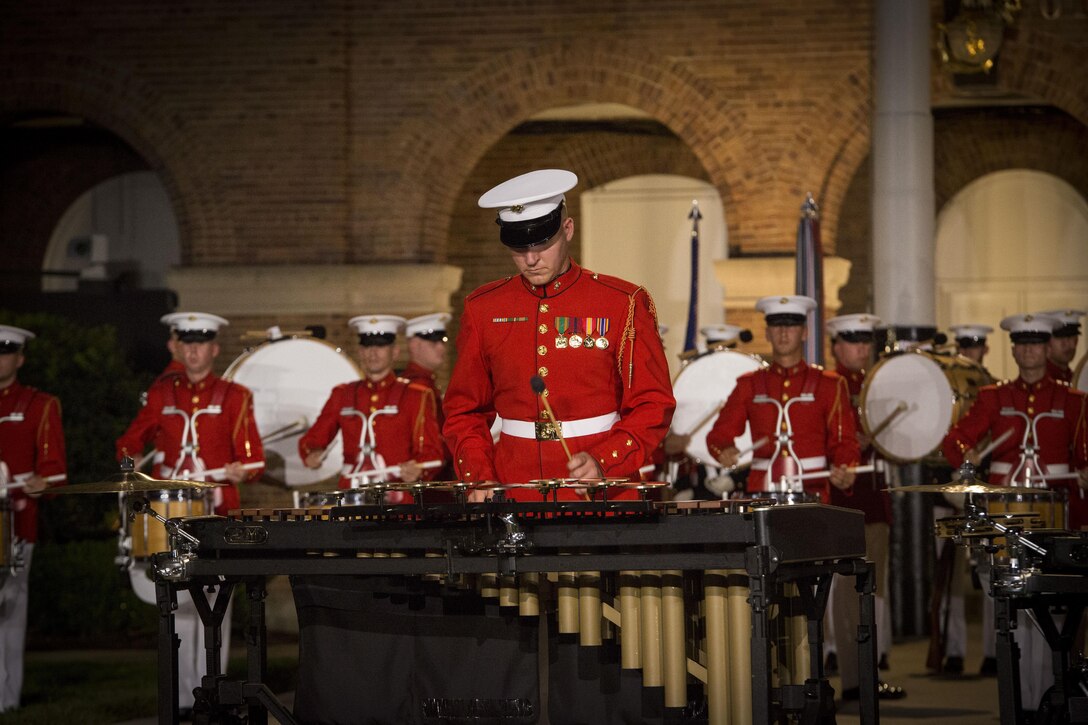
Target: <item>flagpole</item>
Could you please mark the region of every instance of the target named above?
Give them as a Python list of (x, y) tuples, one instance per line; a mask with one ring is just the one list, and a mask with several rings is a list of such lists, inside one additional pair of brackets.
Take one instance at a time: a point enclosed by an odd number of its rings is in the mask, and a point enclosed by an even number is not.
[(797, 235), (796, 271), (795, 294), (809, 296), (816, 300), (816, 309), (808, 316), (807, 335), (804, 352), (806, 361), (811, 364), (822, 364), (824, 355), (823, 332), (824, 302), (823, 277), (823, 255), (819, 227), (819, 209), (811, 193), (808, 193), (802, 205)]
[(687, 352), (696, 348), (697, 312), (699, 296), (698, 290), (699, 268), (699, 221), (702, 217), (697, 200), (693, 200), (691, 210), (688, 217), (692, 221), (691, 242), (691, 277), (689, 293), (689, 306), (683, 351)]

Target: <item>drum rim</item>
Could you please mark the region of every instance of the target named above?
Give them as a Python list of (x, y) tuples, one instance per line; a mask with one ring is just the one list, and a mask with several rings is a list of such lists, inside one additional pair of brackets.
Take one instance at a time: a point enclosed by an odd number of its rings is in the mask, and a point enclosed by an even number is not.
[(362, 380), (364, 375), (363, 371), (356, 360), (342, 348), (320, 338), (292, 335), (274, 340), (268, 339), (250, 347), (245, 348), (228, 366), (222, 375), (223, 379), (233, 381), (234, 376), (244, 360), (248, 359), (261, 350), (290, 341), (318, 343), (328, 348), (348, 362)]
[[(756, 367), (741, 373), (734, 380), (734, 390), (740, 376), (769, 367), (768, 363), (757, 355), (732, 349), (720, 349), (707, 351), (692, 359), (678, 371), (672, 382), (672, 390), (675, 399), (678, 382), (686, 371), (692, 368), (701, 361), (720, 355), (728, 355), (737, 359), (747, 359), (756, 363)], [(693, 435), (700, 429), (698, 428), (684, 435), (692, 435), (692, 440), (684, 451), (686, 455), (704, 465), (718, 466), (717, 462), (712, 457), (705, 459), (702, 450), (694, 452), (691, 450), (697, 437)], [(712, 426), (714, 422), (712, 418), (708, 425)], [(750, 437), (750, 429), (746, 427), (746, 431)], [(725, 400), (723, 400), (719, 410), (724, 406)], [(670, 433), (674, 430), (670, 423)], [(706, 448), (704, 439), (702, 448)], [(709, 453), (709, 449), (706, 449), (705, 453)]]
[[(897, 352), (889, 355), (878, 361), (866, 374), (859, 397), (858, 405), (859, 411), (859, 418), (862, 428), (866, 435), (871, 437), (867, 413), (866, 403), (872, 382), (875, 378), (877, 371), (890, 361), (902, 358), (909, 355), (918, 355), (936, 365), (942, 376), (947, 382), (947, 377), (944, 373), (944, 368), (937, 359), (937, 355), (926, 350), (914, 350), (905, 352)], [(931, 450), (916, 458), (907, 458), (891, 452), (876, 439), (871, 438), (871, 445), (885, 458), (897, 463), (914, 463), (931, 456), (941, 448), (940, 442)], [(949, 413), (949, 422), (942, 439), (955, 423), (955, 411), (957, 400), (955, 391), (948, 387), (951, 394), (951, 409)]]

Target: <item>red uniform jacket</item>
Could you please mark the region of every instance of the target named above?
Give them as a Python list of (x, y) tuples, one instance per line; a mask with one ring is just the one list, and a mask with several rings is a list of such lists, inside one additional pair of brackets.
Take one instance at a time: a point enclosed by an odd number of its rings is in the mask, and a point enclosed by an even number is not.
[[(1072, 472), (1088, 466), (1088, 432), (1086, 428), (1086, 395), (1047, 375), (1035, 383), (1028, 383), (1020, 378), (981, 388), (977, 400), (968, 412), (947, 434), (943, 443), (943, 451), (951, 466), (961, 466), (966, 451), (977, 447), (987, 434), (994, 440), (1010, 429), (1012, 434), (992, 452), (989, 480), (990, 485), (1022, 484), (1022, 478), (1010, 479), (1022, 459), (1022, 449), (1028, 425), (1022, 414), (1035, 421), (1036, 438), (1029, 433), (1027, 442), (1035, 446), (1038, 461), (1049, 469), (1049, 473)], [(1082, 499), (1076, 479), (1047, 482), (1051, 489), (1065, 488), (1069, 493), (1070, 526), (1075, 529), (1088, 522), (1088, 504)]]
[[(65, 444), (61, 418), (61, 407), (57, 398), (15, 381), (0, 392), (0, 436), (0, 459), (7, 467), (9, 477), (22, 479), (25, 474), (36, 474), (44, 478), (66, 474)], [(15, 520), (14, 530), (17, 537), (31, 543), (37, 542), (38, 524), (37, 518), (38, 501), (28, 496), (21, 490), (16, 489), (8, 493)], [(64, 485), (65, 481), (53, 481), (50, 486)]]
[(1046, 365), (1046, 369), (1047, 375), (1057, 381), (1069, 383), (1072, 383), (1073, 369), (1059, 366), (1048, 358)]
[[(412, 459), (420, 463), (431, 460), (445, 460), (437, 419), (434, 393), (427, 386), (413, 383), (390, 373), (379, 381), (362, 380), (346, 383), (335, 387), (314, 424), (299, 441), (299, 454), (304, 459), (312, 451), (327, 448), (338, 430), (342, 432), (345, 469), (350, 469), (359, 459), (363, 420), (359, 415), (341, 413), (346, 409), (356, 410), (365, 416), (386, 406), (395, 405), (398, 409), (397, 414), (383, 414), (374, 417), (375, 450), (389, 467)], [(424, 469), (423, 480), (433, 480), (439, 469)], [(351, 480), (341, 476), (339, 488), (351, 488)], [(390, 475), (389, 480), (400, 480)]]
[[(756, 449), (748, 482), (749, 492), (767, 491), (768, 462), (773, 455), (779, 431), (779, 406), (771, 402), (759, 402), (757, 396), (786, 405), (789, 401), (811, 394), (812, 401), (800, 400), (790, 405), (782, 419), (781, 429), (784, 433), (791, 424), (793, 450), (801, 460), (805, 472), (827, 470), (833, 465), (857, 465), (860, 455), (846, 381), (836, 374), (802, 362), (788, 370), (776, 364), (740, 376), (734, 389), (707, 437), (708, 449), (717, 457), (721, 451), (735, 445), (735, 439), (744, 432), (745, 423), (750, 422), (753, 443), (766, 436), (769, 441)], [(805, 480), (803, 484), (805, 491), (819, 494), (821, 502), (828, 503), (830, 482), (825, 477)], [(772, 482), (786, 473), (793, 473), (784, 446), (769, 471)]]
[[(187, 442), (196, 444), (195, 455), (199, 457), (205, 470), (218, 469), (233, 461), (245, 464), (264, 463), (263, 447), (253, 414), (251, 392), (243, 386), (211, 374), (196, 384), (191, 383), (185, 375), (161, 376), (148, 390), (146, 404), (116, 444), (117, 460), (126, 456), (138, 458), (150, 442), (163, 454), (163, 460), (153, 468), (153, 475), (160, 478), (169, 478), (179, 461), (183, 470), (193, 471), (192, 461), (180, 461), (187, 420), (194, 419), (195, 439)], [(215, 508), (215, 513), (223, 515), (229, 510), (239, 508), (240, 498), (237, 487), (232, 484), (219, 489), (223, 499)], [(247, 471), (246, 481), (252, 481), (261, 475), (263, 468)], [(163, 412), (167, 408), (175, 408), (185, 414)], [(225, 477), (216, 475), (215, 480), (224, 481)], [(220, 412), (214, 412), (214, 406), (219, 406)]]
[[(523, 483), (534, 479), (567, 477), (567, 457), (559, 440), (539, 440), (503, 432), (494, 444), (489, 425), (495, 414), (524, 428), (546, 419), (540, 398), (530, 384), (537, 374), (546, 384), (549, 403), (558, 421), (592, 421), (582, 429), (599, 431), (570, 436), (571, 425), (563, 433), (572, 454), (586, 450), (598, 462), (605, 476), (638, 479), (639, 468), (647, 464), (668, 430), (675, 406), (667, 365), (658, 332), (652, 300), (645, 290), (625, 281), (585, 270), (572, 261), (569, 270), (542, 288), (531, 284), (520, 275), (481, 286), (467, 298), (457, 342), (459, 356), (443, 403), (447, 418), (444, 431), (460, 480)], [(602, 422), (614, 413), (610, 428)]]
[(436, 408), (438, 424), (440, 431), (444, 421), (442, 401), (442, 393), (438, 386), (436, 373), (414, 362), (410, 361), (400, 375), (410, 382), (429, 388), (432, 392)]
[[(863, 511), (866, 523), (891, 522), (892, 518), (890, 494), (884, 493), (887, 487), (883, 471), (878, 468), (876, 472), (858, 474), (852, 488), (846, 491), (841, 490), (834, 486), (830, 486), (830, 504)], [(852, 371), (838, 365), (836, 371), (847, 383), (856, 431), (861, 431), (859, 405), (860, 395), (865, 376), (864, 371)], [(869, 446), (860, 451), (865, 464), (883, 466), (883, 460), (878, 457), (873, 448)]]

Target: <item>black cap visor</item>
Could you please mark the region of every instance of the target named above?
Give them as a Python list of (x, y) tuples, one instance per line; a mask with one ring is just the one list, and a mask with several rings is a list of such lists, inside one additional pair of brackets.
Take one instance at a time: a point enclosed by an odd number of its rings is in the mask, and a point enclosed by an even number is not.
[(0, 354), (14, 354), (22, 350), (22, 344), (8, 340), (0, 341)]
[(525, 221), (509, 222), (497, 217), (496, 222), (500, 227), (500, 239), (504, 245), (513, 249), (524, 250), (544, 243), (551, 239), (559, 230), (562, 222), (562, 214), (565, 202), (561, 202), (554, 210), (545, 216)]
[(965, 349), (982, 347), (986, 345), (987, 341), (985, 337), (958, 337), (954, 340), (960, 349)]
[(432, 342), (448, 342), (448, 338), (445, 330), (433, 330), (417, 333), (412, 336)]
[(383, 346), (393, 345), (397, 336), (393, 333), (361, 333), (359, 336), (359, 345), (364, 347)]
[(837, 334), (836, 339), (850, 343), (869, 343), (873, 342), (874, 336), (872, 331), (842, 331)]
[(190, 330), (176, 330), (176, 334), (178, 341), (186, 343), (205, 342), (210, 341), (215, 339), (217, 331), (205, 329), (194, 329)]
[(765, 318), (766, 325), (771, 327), (788, 326), (800, 326), (805, 324), (807, 319), (805, 315), (793, 313), (776, 313), (767, 315)]
[(1051, 337), (1051, 333), (1043, 331), (1022, 331), (1010, 333), (1010, 338), (1013, 344), (1035, 344), (1046, 343)]
[(1066, 324), (1052, 332), (1053, 337), (1063, 338), (1080, 336), (1080, 323), (1072, 323), (1070, 324)]

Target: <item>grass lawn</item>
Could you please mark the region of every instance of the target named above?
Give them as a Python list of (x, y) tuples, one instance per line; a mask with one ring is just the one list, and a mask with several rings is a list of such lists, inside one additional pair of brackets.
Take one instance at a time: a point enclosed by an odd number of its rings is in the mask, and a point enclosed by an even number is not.
[[(21, 710), (0, 715), (0, 725), (102, 725), (155, 716), (157, 704), (157, 682), (156, 651), (149, 650), (28, 652)], [(297, 646), (278, 645), (269, 649), (267, 685), (275, 692), (292, 691), (295, 687), (295, 672), (297, 668)], [(232, 676), (241, 676), (245, 671), (245, 658), (243, 654), (231, 658), (228, 671)]]

